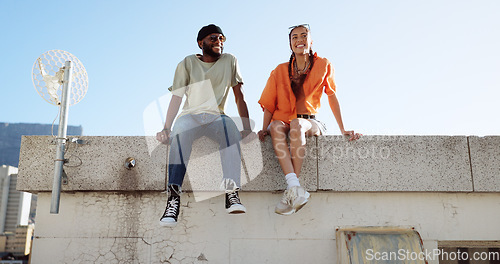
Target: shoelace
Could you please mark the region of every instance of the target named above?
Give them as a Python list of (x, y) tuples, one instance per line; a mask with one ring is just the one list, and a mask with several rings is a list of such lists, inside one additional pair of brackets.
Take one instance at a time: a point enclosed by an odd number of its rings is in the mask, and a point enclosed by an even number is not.
[(231, 205), (234, 204), (239, 204), (241, 203), (239, 198), (236, 192), (232, 192), (228, 193), (228, 198), (229, 202)]
[(164, 217), (174, 217), (178, 214), (177, 213), (179, 206), (179, 201), (178, 197), (173, 197), (172, 200), (169, 201), (167, 205), (167, 207), (164, 214)]
[(281, 202), (288, 205), (292, 205), (292, 204), (294, 197), (294, 196), (291, 190), (286, 190), (284, 193), (284, 194), (282, 198)]

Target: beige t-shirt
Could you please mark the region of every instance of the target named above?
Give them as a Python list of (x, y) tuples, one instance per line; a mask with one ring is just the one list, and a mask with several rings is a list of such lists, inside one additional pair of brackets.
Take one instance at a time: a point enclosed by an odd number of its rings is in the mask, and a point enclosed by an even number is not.
[(174, 78), (173, 86), (168, 89), (175, 95), (181, 97), (186, 96), (186, 100), (182, 111), (179, 115), (208, 113), (217, 115), (224, 114), (226, 100), (231, 87), (235, 86), (239, 83), (243, 83), (236, 57), (231, 54), (225, 53), (215, 62), (209, 63), (201, 61), (196, 55), (192, 55), (188, 56), (178, 64)]

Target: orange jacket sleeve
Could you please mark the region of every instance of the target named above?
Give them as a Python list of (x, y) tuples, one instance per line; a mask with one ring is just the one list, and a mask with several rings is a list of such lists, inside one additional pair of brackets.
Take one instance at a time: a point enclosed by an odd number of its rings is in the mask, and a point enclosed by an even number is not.
[(261, 106), (264, 109), (262, 110), (266, 109), (272, 113), (276, 110), (277, 100), (277, 87), (275, 70), (273, 70), (270, 75), (270, 76), (258, 102)]
[(324, 86), (324, 91), (328, 96), (333, 95), (336, 91), (336, 86), (334, 80), (334, 70), (332, 65), (328, 60), (327, 65), (327, 69), (326, 75), (324, 81), (322, 85)]

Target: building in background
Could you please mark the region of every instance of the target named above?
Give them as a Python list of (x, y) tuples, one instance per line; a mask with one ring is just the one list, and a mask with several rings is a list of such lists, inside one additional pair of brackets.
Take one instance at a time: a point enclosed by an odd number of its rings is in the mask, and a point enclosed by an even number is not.
[[(21, 142), (21, 135), (57, 135), (58, 131), (58, 125), (42, 124), (13, 123), (0, 123), (0, 165), (5, 165), (18, 167)], [(83, 130), (82, 126), (67, 126), (67, 135), (82, 135)]]
[(30, 253), (31, 244), (34, 227), (34, 219), (35, 213), (34, 209), (36, 201), (31, 193), (21, 192), (16, 190), (18, 168), (15, 167), (3, 165), (0, 168), (0, 252), (6, 252), (11, 253), (15, 256), (24, 256)]
[[(9, 123), (0, 123), (0, 253), (11, 254), (18, 259), (30, 253), (35, 220), (36, 210), (37, 196), (30, 193), (16, 191), (17, 177), (21, 139), (22, 135), (56, 135), (58, 131), (58, 125), (43, 124)], [(81, 126), (67, 126), (67, 135), (82, 135), (83, 130)]]
[(7, 232), (0, 235), (0, 252), (12, 253), (15, 257), (20, 257), (28, 255), (31, 253), (31, 245), (33, 240), (34, 228), (34, 224), (28, 225), (20, 225), (16, 227), (15, 232)]
[(0, 233), (12, 232), (13, 234), (16, 230), (16, 227), (20, 225), (28, 225), (28, 223), (33, 222), (33, 218), (30, 222), (30, 215), (32, 202), (32, 193), (21, 192), (16, 190), (17, 176), (17, 168), (3, 165), (0, 168)]

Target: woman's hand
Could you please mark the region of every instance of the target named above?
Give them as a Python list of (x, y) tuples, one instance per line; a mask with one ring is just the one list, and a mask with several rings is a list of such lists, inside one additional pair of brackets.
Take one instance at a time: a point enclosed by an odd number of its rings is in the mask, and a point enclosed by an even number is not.
[(349, 141), (353, 141), (358, 139), (363, 135), (359, 133), (354, 133), (354, 131), (344, 131), (346, 130), (342, 131), (342, 133), (344, 136), (348, 136), (349, 137)]
[(260, 130), (258, 133), (259, 140), (263, 142), (264, 142), (265, 136), (270, 134), (269, 131), (265, 130)]

